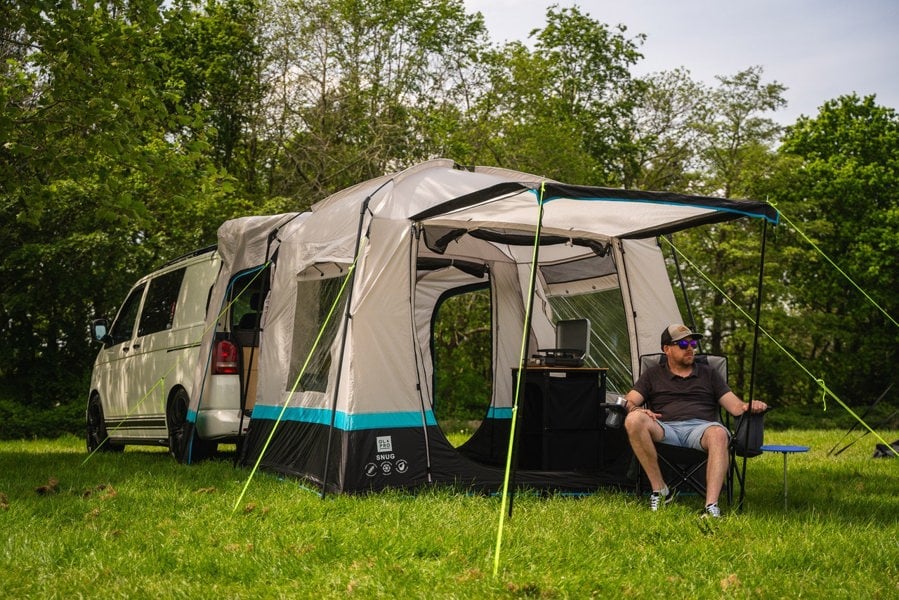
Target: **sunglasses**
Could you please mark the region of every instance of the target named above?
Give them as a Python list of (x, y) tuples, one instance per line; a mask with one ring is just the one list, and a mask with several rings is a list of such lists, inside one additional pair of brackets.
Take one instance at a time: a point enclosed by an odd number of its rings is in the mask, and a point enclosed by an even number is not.
[(689, 347), (695, 349), (698, 347), (698, 341), (694, 339), (683, 339), (676, 342), (676, 344), (680, 349), (684, 350)]

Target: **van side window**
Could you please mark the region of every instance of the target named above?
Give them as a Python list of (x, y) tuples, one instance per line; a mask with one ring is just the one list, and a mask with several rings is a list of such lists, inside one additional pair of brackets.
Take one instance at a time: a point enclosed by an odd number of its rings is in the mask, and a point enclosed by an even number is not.
[(112, 340), (111, 345), (119, 344), (130, 340), (132, 336), (141, 298), (146, 284), (142, 284), (131, 292), (123, 304), (110, 330), (109, 335)]
[(140, 321), (138, 333), (139, 337), (161, 331), (172, 329), (178, 297), (186, 268), (182, 268), (159, 276), (151, 280)]

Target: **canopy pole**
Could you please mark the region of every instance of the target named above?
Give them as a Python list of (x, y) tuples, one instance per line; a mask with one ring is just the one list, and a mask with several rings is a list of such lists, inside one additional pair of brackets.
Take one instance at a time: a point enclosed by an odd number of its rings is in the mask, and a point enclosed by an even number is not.
[[(751, 415), (751, 407), (754, 394), (759, 337), (761, 328), (760, 323), (764, 276), (764, 269), (767, 239), (767, 220), (762, 219), (762, 234), (756, 295), (755, 320), (753, 331), (753, 342), (750, 369), (750, 379), (748, 401)], [(740, 481), (741, 487), (736, 510), (742, 511), (745, 497), (745, 477), (748, 457), (744, 456), (742, 461)], [(746, 425), (744, 434), (747, 442), (750, 438), (752, 419), (746, 417), (745, 421)]]
[(545, 182), (542, 182), (538, 199), (538, 217), (535, 229), (535, 233), (529, 280), (528, 295), (525, 305), (525, 316), (516, 382), (513, 398), (512, 419), (510, 426), (510, 434), (505, 471), (496, 543), (494, 557), (494, 577), (498, 574), (502, 541), (502, 536), (507, 503), (509, 518), (512, 514), (512, 498), (514, 491), (510, 492), (510, 487), (514, 486), (512, 482), (514, 478), (514, 464), (517, 459), (517, 430), (519, 426), (518, 413), (522, 376), (526, 367), (528, 342), (535, 290), (536, 272), (539, 256), (539, 243), (542, 227), (542, 221), (544, 209), (544, 200)]
[[(339, 359), (334, 390), (333, 394), (325, 458), (321, 480), (322, 480), (320, 497), (324, 499), (326, 495), (326, 488), (336, 416), (337, 403), (344, 364), (345, 347), (347, 342), (349, 323), (352, 317), (351, 315), (356, 269), (349, 275), (348, 289), (341, 342), (339, 354)], [(353, 255), (358, 262), (361, 245), (364, 219), (372, 196), (366, 197), (361, 206), (355, 246)]]

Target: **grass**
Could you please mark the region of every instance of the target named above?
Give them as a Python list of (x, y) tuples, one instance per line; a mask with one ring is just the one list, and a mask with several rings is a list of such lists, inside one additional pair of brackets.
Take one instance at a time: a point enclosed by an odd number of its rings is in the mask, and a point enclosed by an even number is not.
[(750, 461), (747, 507), (742, 514), (729, 514), (708, 530), (697, 516), (701, 499), (687, 496), (661, 514), (649, 513), (646, 499), (610, 490), (582, 498), (518, 494), (512, 518), (506, 520), (498, 576), (492, 574), (500, 498), (433, 489), (414, 494), (391, 492), (361, 497), (328, 497), (324, 500), (295, 481), (257, 474), (242, 505), (232, 510), (249, 473), (222, 460), (189, 467), (178, 465), (159, 449), (131, 449), (120, 455), (97, 455), (84, 464), (83, 442), (71, 436), (54, 441), (0, 442), (0, 573), (0, 597), (170, 598), (205, 597), (228, 598), (518, 598), (653, 597), (676, 598), (899, 598), (899, 459), (870, 459), (874, 445), (869, 436), (836, 458), (826, 454), (844, 432), (792, 430), (767, 434), (766, 443), (811, 445), (813, 451), (788, 458), (789, 508), (783, 510), (781, 454), (764, 455)]

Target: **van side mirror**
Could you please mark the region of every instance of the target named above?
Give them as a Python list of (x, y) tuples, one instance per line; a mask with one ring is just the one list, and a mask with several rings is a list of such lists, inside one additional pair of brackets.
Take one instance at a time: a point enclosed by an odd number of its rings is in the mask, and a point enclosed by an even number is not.
[(96, 319), (91, 322), (91, 330), (94, 340), (108, 345), (112, 340), (108, 333), (109, 331), (108, 321), (104, 318)]

